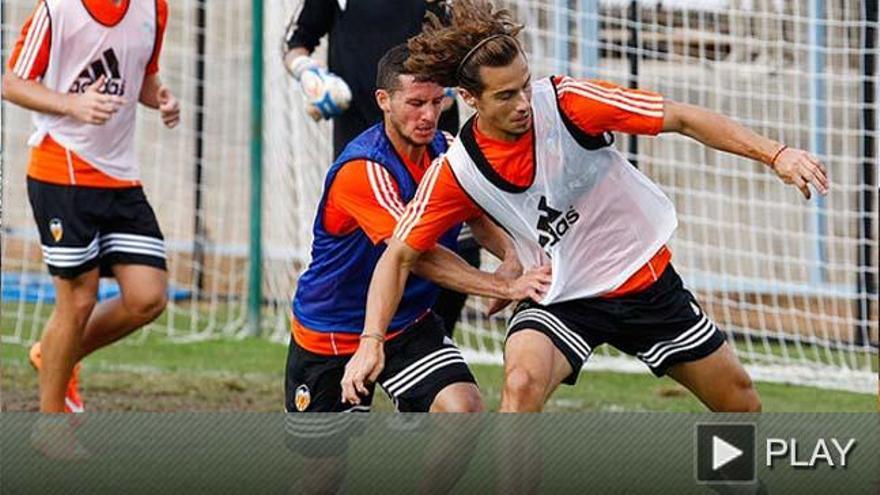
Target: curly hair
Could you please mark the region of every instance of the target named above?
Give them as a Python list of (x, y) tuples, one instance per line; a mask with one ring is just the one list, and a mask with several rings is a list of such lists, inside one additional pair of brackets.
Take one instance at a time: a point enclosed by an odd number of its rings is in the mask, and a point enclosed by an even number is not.
[(451, 21), (445, 26), (437, 17), (430, 14), (422, 33), (408, 40), (410, 55), (404, 67), (421, 78), (432, 80), (443, 86), (458, 86), (478, 95), (484, 90), (478, 69), (483, 66), (500, 67), (509, 65), (523, 51), (515, 37), (524, 27), (517, 23), (511, 12), (505, 9), (496, 9), (491, 0), (454, 0), (451, 9)]

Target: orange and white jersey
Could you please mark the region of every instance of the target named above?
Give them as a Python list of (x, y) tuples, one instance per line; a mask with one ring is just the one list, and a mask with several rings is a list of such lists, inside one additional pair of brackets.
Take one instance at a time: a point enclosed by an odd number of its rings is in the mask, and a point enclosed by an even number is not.
[(27, 143), (35, 147), (41, 145), (47, 137), (110, 178), (126, 181), (138, 181), (139, 171), (134, 145), (136, 107), (149, 64), (154, 64), (161, 38), (159, 22), (159, 3), (154, 0), (130, 0), (123, 2), (124, 10), (115, 22), (107, 22), (89, 8), (87, 0), (43, 0), (30, 20), (26, 35), (10, 61), (10, 68), (21, 77), (30, 79), (40, 69), (43, 86), (61, 93), (81, 93), (102, 75), (106, 82), (100, 91), (124, 97), (126, 103), (103, 125), (86, 125), (70, 117), (34, 112), (33, 119), (36, 129)]
[[(416, 197), (424, 200), (410, 202), (394, 235), (417, 249), (429, 248), (437, 237), (435, 233), (454, 220), (474, 215), (476, 206), (490, 216), (512, 236), (521, 261), (526, 269), (550, 263), (554, 280), (541, 304), (612, 294), (629, 285), (646, 266), (653, 271), (655, 261), (668, 264), (668, 252), (664, 247), (678, 224), (674, 207), (661, 190), (631, 164), (604, 136), (602, 132), (622, 129), (655, 134), (662, 128), (663, 98), (657, 94), (628, 92), (613, 86), (562, 78), (557, 80), (541, 79), (532, 84), (533, 133), (525, 142), (532, 149), (520, 150), (517, 144), (491, 147), (479, 144), (473, 119), (467, 123), (445, 156), (446, 162), (437, 164), (439, 181), (422, 182)], [(581, 100), (587, 111), (565, 113), (565, 98), (569, 93)]]

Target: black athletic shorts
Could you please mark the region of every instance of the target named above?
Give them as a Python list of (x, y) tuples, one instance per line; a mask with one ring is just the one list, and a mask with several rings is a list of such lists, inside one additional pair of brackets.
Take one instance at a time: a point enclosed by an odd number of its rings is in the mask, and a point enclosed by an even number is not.
[[(399, 412), (427, 412), (439, 392), (448, 385), (459, 382), (476, 383), (460, 351), (445, 334), (442, 321), (435, 313), (429, 312), (411, 327), (385, 344), (385, 366), (377, 382), (393, 401)], [(341, 402), (341, 383), (346, 365), (351, 356), (329, 356), (316, 354), (303, 349), (291, 338), (288, 357), (285, 386), (285, 403), (287, 412), (327, 412), (368, 411), (372, 403), (373, 386), (369, 397), (362, 397), (360, 406)]]
[(509, 322), (508, 337), (519, 330), (532, 329), (544, 333), (567, 358), (574, 372), (563, 381), (568, 384), (574, 384), (582, 367), (597, 346), (606, 343), (643, 361), (656, 376), (663, 376), (673, 364), (697, 360), (709, 355), (721, 346), (726, 338), (703, 311), (690, 291), (684, 288), (681, 279), (670, 264), (656, 282), (644, 291), (615, 298), (585, 298), (542, 306), (527, 299), (517, 306)]
[(102, 276), (112, 276), (111, 266), (115, 264), (139, 264), (166, 270), (166, 254), (163, 236), (154, 213), (141, 187), (105, 188), (53, 184), (27, 178), (29, 200), (40, 235), (43, 257), (51, 275), (72, 279), (99, 266)]
[[(370, 396), (361, 398), (361, 404), (356, 406), (341, 402), (341, 383), (347, 363), (351, 356), (328, 356), (313, 353), (302, 348), (291, 338), (287, 363), (285, 386), (285, 407), (288, 413), (285, 420), (286, 443), (288, 448), (306, 457), (322, 457), (340, 455), (347, 448), (349, 439), (361, 434), (365, 425), (366, 415), (345, 413), (370, 411), (375, 386), (369, 386)], [(427, 412), (439, 392), (448, 385), (461, 382), (476, 383), (459, 350), (445, 334), (442, 319), (430, 312), (410, 328), (385, 344), (385, 366), (377, 381), (401, 412)], [(413, 421), (402, 417), (392, 429), (397, 432), (407, 430)], [(340, 414), (301, 414), (331, 412)]]

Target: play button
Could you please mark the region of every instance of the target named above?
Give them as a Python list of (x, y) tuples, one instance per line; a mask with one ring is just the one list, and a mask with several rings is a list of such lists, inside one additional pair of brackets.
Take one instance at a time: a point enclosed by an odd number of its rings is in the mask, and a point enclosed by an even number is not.
[(703, 423), (696, 425), (696, 445), (695, 453), (696, 475), (698, 481), (704, 483), (717, 483), (721, 484), (740, 483), (749, 483), (755, 481), (755, 425), (748, 423), (734, 423), (712, 424)]
[(743, 451), (722, 439), (717, 436), (712, 436), (712, 470), (717, 470), (726, 465), (735, 459), (739, 458), (743, 453)]

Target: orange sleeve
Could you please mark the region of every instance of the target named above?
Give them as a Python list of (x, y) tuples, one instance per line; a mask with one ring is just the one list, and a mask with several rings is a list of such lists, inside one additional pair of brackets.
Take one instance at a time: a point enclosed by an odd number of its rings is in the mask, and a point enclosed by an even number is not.
[(158, 63), (161, 50), (163, 45), (164, 35), (167, 23), (168, 15), (168, 9), (167, 0), (158, 0), (156, 4), (157, 12), (157, 29), (153, 52), (147, 66), (146, 75), (152, 75), (157, 73), (159, 69)]
[(664, 101), (663, 96), (654, 92), (642, 90), (630, 89), (605, 81), (572, 78), (566, 76), (554, 78), (553, 82), (556, 87), (561, 109), (570, 120), (587, 134), (599, 134), (606, 131), (617, 131), (632, 134), (656, 135), (662, 130)]
[(44, 75), (48, 65), (51, 40), (51, 21), (46, 4), (41, 0), (30, 17), (26, 20), (14, 45), (7, 63), (7, 68), (22, 79), (39, 79)]
[(426, 172), (413, 199), (408, 205), (394, 232), (394, 236), (416, 250), (423, 251), (431, 249), (442, 235), (455, 225), (482, 216), (482, 211), (467, 195), (458, 184), (446, 159), (436, 162)]
[(373, 162), (362, 160), (353, 160), (343, 166), (334, 179), (325, 202), (324, 219), (325, 229), (332, 234), (339, 235), (348, 233), (357, 228), (361, 228), (374, 244), (378, 244), (391, 236), (397, 222), (404, 210), (404, 204), (400, 197), (397, 183), (385, 168)]

